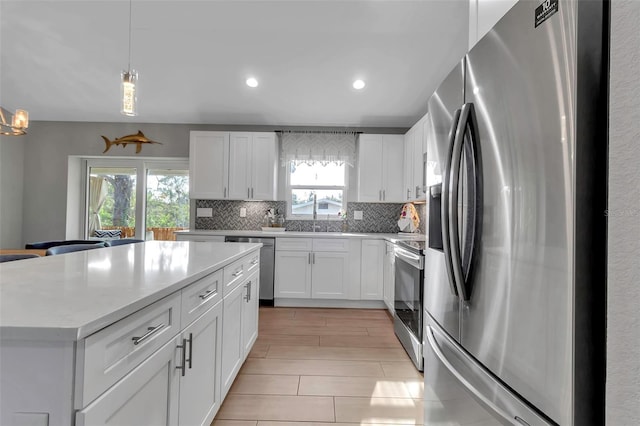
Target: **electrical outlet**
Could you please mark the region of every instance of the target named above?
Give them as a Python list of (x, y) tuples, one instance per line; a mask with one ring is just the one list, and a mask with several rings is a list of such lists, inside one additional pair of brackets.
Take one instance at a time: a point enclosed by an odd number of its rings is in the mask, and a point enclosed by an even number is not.
[(197, 208), (197, 212), (196, 213), (197, 217), (212, 217), (212, 208)]
[(242, 207), (244, 208), (240, 208), (240, 216), (241, 218), (245, 218), (246, 216), (246, 208)]
[(358, 210), (354, 211), (354, 220), (363, 220), (363, 211), (359, 211)]

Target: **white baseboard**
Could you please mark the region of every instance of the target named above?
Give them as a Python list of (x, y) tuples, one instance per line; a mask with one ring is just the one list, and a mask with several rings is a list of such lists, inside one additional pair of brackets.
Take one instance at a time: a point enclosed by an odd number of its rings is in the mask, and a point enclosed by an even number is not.
[(285, 298), (276, 298), (274, 301), (274, 307), (301, 307), (324, 308), (349, 308), (372, 309), (386, 309), (385, 303), (381, 300), (346, 300), (324, 299), (307, 299)]

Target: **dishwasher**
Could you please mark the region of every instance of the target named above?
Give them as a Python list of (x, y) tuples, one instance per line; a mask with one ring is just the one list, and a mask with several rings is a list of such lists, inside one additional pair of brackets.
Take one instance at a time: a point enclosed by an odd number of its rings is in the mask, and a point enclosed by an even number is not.
[(260, 250), (259, 305), (264, 306), (274, 306), (274, 274), (275, 252), (275, 238), (250, 237), (230, 236), (225, 236), (225, 242), (263, 243), (263, 245)]

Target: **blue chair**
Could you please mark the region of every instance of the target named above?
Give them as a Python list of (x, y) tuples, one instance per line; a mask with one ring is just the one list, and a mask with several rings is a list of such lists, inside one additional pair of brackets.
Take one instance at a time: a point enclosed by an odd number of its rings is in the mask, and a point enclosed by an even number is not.
[(41, 242), (29, 243), (25, 245), (25, 249), (35, 249), (46, 250), (53, 247), (60, 246), (68, 245), (85, 244), (94, 244), (101, 241), (93, 240), (55, 240), (53, 241), (45, 241)]
[(36, 254), (6, 254), (4, 255), (0, 255), (0, 263), (19, 260), (39, 257), (41, 257)]
[(125, 238), (124, 239), (120, 239), (108, 240), (104, 242), (107, 247), (124, 245), (129, 244), (144, 242), (144, 240), (139, 239)]
[(67, 253), (88, 250), (97, 249), (107, 247), (103, 241), (98, 243), (88, 244), (76, 244), (68, 245), (56, 246), (49, 248), (46, 252), (46, 256), (63, 254)]

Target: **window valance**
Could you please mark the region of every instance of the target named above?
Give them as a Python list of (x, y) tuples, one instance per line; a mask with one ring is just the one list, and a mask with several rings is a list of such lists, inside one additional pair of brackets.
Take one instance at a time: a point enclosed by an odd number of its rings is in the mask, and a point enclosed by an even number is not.
[(285, 165), (291, 161), (296, 163), (319, 162), (328, 164), (333, 162), (340, 163), (345, 163), (352, 167), (355, 163), (356, 159), (356, 139), (358, 134), (354, 132), (281, 132), (281, 162)]

